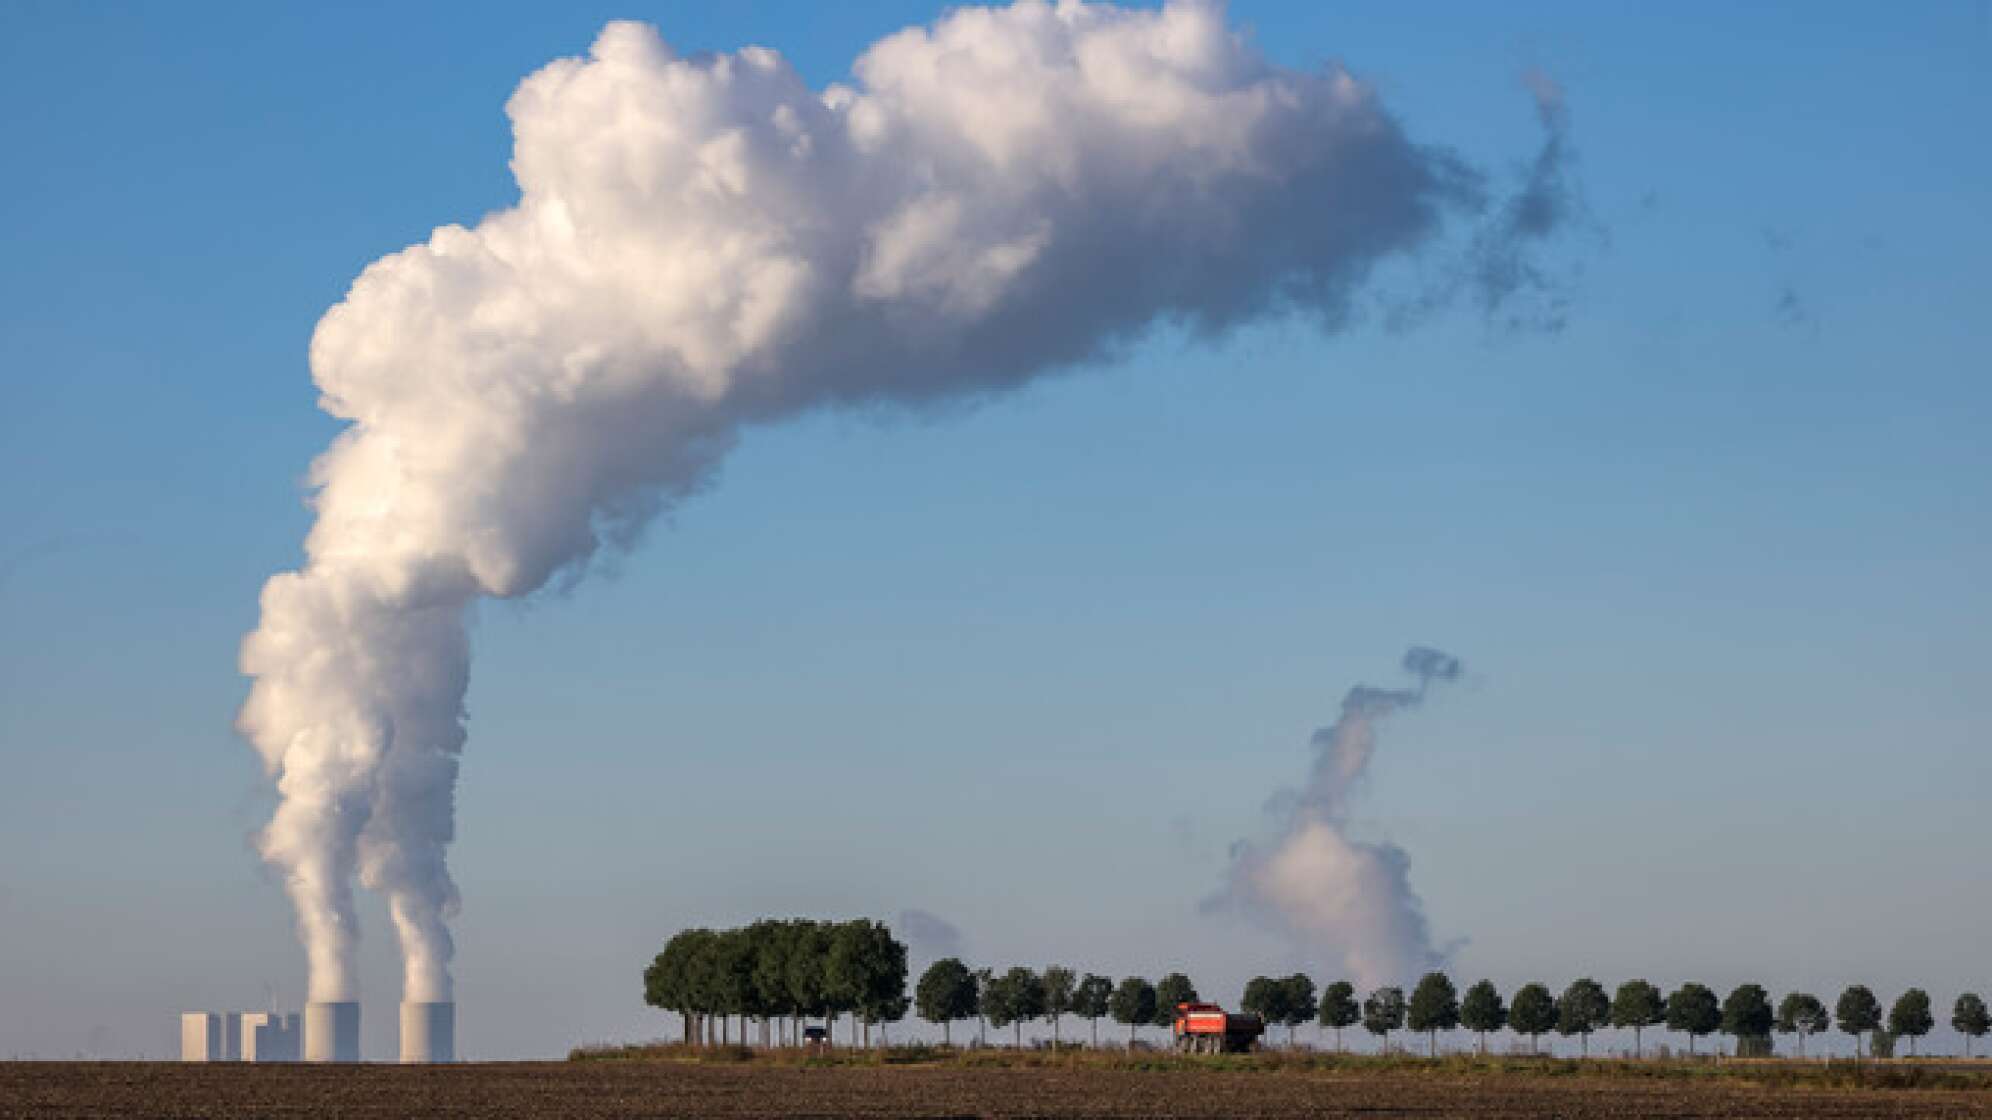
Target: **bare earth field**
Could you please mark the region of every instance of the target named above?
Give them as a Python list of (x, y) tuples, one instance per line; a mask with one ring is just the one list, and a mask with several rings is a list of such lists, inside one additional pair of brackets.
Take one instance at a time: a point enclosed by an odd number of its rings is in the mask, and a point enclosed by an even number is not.
[(1010, 1068), (717, 1065), (667, 1062), (499, 1063), (431, 1067), (190, 1065), (171, 1063), (0, 1063), (0, 1117), (389, 1117), (422, 1116), (561, 1117), (1335, 1117), (1406, 1116), (1512, 1118), (1669, 1117), (1992, 1117), (1992, 1091), (1775, 1088), (1716, 1082), (1672, 1082), (1504, 1074), (1454, 1077), (1371, 1072)]

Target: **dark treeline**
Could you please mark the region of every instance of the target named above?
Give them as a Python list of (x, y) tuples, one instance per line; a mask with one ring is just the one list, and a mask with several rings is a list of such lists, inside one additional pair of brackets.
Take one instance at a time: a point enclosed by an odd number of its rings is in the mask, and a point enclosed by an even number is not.
[[(797, 1025), (806, 1018), (822, 1019), (833, 1030), (838, 1017), (850, 1016), (854, 1038), (861, 1025), (868, 1045), (871, 1025), (900, 1021), (906, 1015), (907, 950), (884, 925), (864, 919), (835, 923), (797, 919), (760, 921), (743, 928), (720, 931), (690, 929), (672, 937), (644, 972), (645, 1002), (682, 1016), (685, 1040), (708, 1044), (747, 1043), (747, 1023), (759, 1023), (760, 1045), (795, 1042)], [(739, 1037), (731, 1036), (731, 1018), (741, 1019)]]
[[(749, 1024), (759, 1024), (759, 1045), (794, 1044), (806, 1019), (821, 1019), (832, 1031), (839, 1017), (849, 1017), (852, 1043), (870, 1045), (871, 1027), (902, 1021), (910, 1010), (937, 1026), (950, 1045), (955, 1024), (975, 1020), (982, 1043), (988, 1027), (1011, 1030), (1013, 1045), (1022, 1046), (1022, 1025), (1044, 1019), (1059, 1046), (1066, 1016), (1087, 1021), (1090, 1044), (1098, 1046), (1101, 1018), (1126, 1027), (1130, 1045), (1141, 1027), (1170, 1027), (1177, 1004), (1200, 1000), (1195, 984), (1179, 971), (1152, 983), (1141, 977), (1112, 978), (1059, 966), (977, 970), (953, 956), (937, 961), (921, 976), (909, 1001), (906, 947), (878, 922), (835, 922), (765, 920), (733, 931), (687, 930), (673, 937), (644, 972), (646, 1002), (682, 1016), (686, 1041), (706, 1044), (747, 1043)], [(1811, 993), (1791, 992), (1775, 1003), (1762, 985), (1741, 984), (1724, 997), (1692, 981), (1667, 994), (1642, 978), (1624, 982), (1613, 991), (1589, 977), (1573, 981), (1559, 995), (1542, 983), (1527, 983), (1505, 998), (1492, 982), (1481, 979), (1461, 993), (1443, 972), (1431, 972), (1409, 993), (1388, 985), (1361, 995), (1347, 980), (1318, 987), (1305, 974), (1251, 979), (1238, 1005), (1288, 1034), (1311, 1020), (1334, 1034), (1338, 1051), (1346, 1029), (1359, 1025), (1390, 1049), (1390, 1036), (1399, 1029), (1426, 1036), (1427, 1053), (1436, 1054), (1438, 1032), (1465, 1029), (1478, 1035), (1482, 1054), (1489, 1035), (1509, 1030), (1536, 1051), (1545, 1033), (1577, 1038), (1586, 1055), (1590, 1034), (1607, 1027), (1633, 1030), (1636, 1056), (1643, 1054), (1646, 1030), (1661, 1029), (1685, 1035), (1690, 1055), (1709, 1034), (1729, 1035), (1739, 1056), (1770, 1055), (1774, 1033), (1792, 1036), (1801, 1057), (1808, 1037), (1836, 1028), (1854, 1039), (1857, 1052), (1891, 1057), (1898, 1039), (1910, 1050), (1936, 1026), (1931, 998), (1913, 987), (1886, 1008), (1867, 986), (1850, 985), (1829, 1008)], [(1992, 1029), (1992, 1017), (1980, 995), (1967, 992), (1956, 998), (1950, 1022), (1970, 1047)]]

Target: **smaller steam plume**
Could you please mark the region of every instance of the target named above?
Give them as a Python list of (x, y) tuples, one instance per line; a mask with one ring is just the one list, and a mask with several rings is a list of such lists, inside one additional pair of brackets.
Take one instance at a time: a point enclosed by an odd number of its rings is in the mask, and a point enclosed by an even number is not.
[(1407, 652), (1401, 665), (1417, 682), (1410, 688), (1387, 689), (1358, 684), (1345, 695), (1339, 720), (1313, 734), (1314, 763), (1303, 787), (1279, 791), (1269, 802), (1269, 811), (1281, 822), (1275, 841), (1264, 847), (1243, 841), (1236, 845), (1224, 888), (1205, 904), (1207, 910), (1236, 909), (1293, 937), (1311, 959), (1336, 959), (1365, 987), (1401, 982), (1440, 964), (1443, 954), (1433, 948), (1421, 901), (1408, 883), (1409, 856), (1394, 844), (1353, 839), (1348, 830), (1350, 804), (1375, 752), (1379, 720), (1422, 703), (1433, 683), (1454, 681), (1462, 673), (1460, 660), (1435, 649), (1416, 646)]

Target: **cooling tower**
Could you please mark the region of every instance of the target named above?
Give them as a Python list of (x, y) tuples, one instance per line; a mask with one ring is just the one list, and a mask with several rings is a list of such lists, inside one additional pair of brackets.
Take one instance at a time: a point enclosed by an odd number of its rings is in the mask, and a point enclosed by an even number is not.
[(400, 1006), (400, 1060), (404, 1063), (441, 1063), (455, 1061), (454, 1045), (455, 1005), (451, 1002), (403, 1002)]
[(304, 1014), (304, 1060), (308, 1062), (359, 1062), (360, 1005), (356, 1002), (312, 1002), (306, 1004)]

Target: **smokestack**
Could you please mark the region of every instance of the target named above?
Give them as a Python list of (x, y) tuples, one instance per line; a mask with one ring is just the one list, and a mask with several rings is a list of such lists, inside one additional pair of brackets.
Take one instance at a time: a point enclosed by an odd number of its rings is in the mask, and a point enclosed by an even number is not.
[(359, 1030), (360, 1022), (360, 1004), (352, 1001), (310, 1002), (305, 1005), (303, 1028), (304, 1036), (304, 1060), (308, 1062), (356, 1062), (360, 1060)]
[(399, 1060), (405, 1064), (446, 1063), (455, 1061), (454, 1041), (455, 1007), (454, 1002), (402, 1002), (400, 1006), (401, 1047)]

